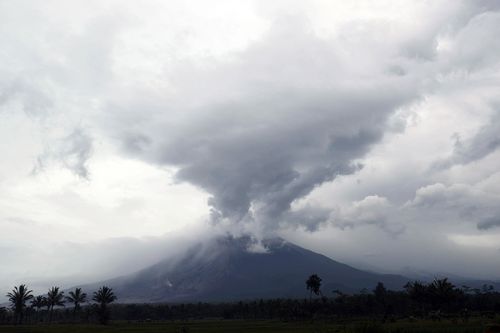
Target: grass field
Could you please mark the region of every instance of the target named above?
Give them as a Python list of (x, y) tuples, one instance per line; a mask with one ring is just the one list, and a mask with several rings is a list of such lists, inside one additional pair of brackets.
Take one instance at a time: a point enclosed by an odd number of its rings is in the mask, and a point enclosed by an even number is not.
[(324, 323), (296, 322), (290, 323), (275, 321), (218, 320), (208, 320), (206, 321), (173, 322), (155, 323), (113, 323), (107, 326), (87, 325), (62, 325), (40, 326), (0, 326), (0, 333), (106, 333), (110, 332), (147, 333), (179, 333), (252, 332), (284, 332), (297, 333), (301, 332), (322, 333), (344, 332), (361, 333), (376, 333), (380, 332), (395, 333), (480, 333), (484, 332), (489, 323), (484, 320), (473, 320), (468, 323), (454, 323), (450, 321), (435, 322), (429, 321), (407, 322), (399, 322), (387, 324), (383, 326), (369, 322), (343, 323)]

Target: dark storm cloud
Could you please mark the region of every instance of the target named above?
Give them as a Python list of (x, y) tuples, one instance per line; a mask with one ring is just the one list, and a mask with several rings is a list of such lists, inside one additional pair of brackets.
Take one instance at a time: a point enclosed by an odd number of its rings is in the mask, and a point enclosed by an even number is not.
[(485, 230), (497, 227), (500, 227), (500, 217), (497, 216), (497, 217), (488, 218), (481, 221), (477, 224), (477, 228), (481, 230)]

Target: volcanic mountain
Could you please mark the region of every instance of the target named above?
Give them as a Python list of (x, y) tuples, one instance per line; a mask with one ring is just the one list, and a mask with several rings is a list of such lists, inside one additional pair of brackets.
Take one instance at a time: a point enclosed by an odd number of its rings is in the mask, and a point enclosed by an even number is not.
[(363, 288), (373, 289), (377, 282), (382, 282), (390, 289), (401, 289), (408, 279), (402, 276), (378, 274), (357, 269), (331, 259), (325, 256), (305, 249), (279, 238), (263, 241), (260, 250), (256, 250), (255, 244), (250, 237), (235, 238), (226, 237), (216, 239), (208, 245), (196, 245), (179, 258), (166, 260), (132, 274), (82, 287), (88, 290), (94, 290), (101, 285), (111, 286), (121, 302), (184, 302), (207, 301), (227, 301), (282, 297), (293, 298), (302, 298), (308, 295), (305, 288), (305, 281), (313, 272), (322, 278), (322, 290), (325, 295), (331, 295), (333, 290), (339, 290), (343, 292), (357, 292)]

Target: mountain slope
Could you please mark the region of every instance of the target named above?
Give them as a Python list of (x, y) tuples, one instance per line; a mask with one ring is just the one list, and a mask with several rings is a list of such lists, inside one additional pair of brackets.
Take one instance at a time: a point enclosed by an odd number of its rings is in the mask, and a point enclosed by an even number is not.
[(259, 253), (248, 251), (252, 244), (250, 238), (219, 238), (208, 246), (195, 246), (184, 256), (175, 260), (166, 260), (133, 274), (84, 287), (91, 290), (102, 284), (112, 286), (121, 302), (170, 302), (193, 301), (222, 301), (264, 298), (287, 297), (306, 297), (305, 281), (310, 274), (316, 273), (323, 279), (322, 290), (325, 295), (330, 295), (333, 290), (338, 289), (344, 292), (356, 292), (363, 288), (371, 289), (381, 280), (389, 289), (401, 289), (408, 279), (397, 275), (383, 275), (359, 270), (280, 239), (269, 240), (264, 242), (267, 252)]

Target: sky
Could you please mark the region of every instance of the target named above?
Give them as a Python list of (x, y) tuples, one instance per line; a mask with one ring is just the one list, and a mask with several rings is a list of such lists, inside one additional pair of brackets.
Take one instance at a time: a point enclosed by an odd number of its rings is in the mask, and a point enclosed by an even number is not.
[(257, 240), (278, 236), (343, 262), (373, 271), (412, 274), (447, 274), (500, 281), (500, 4), (494, 0), (376, 1), (282, 1), (276, 0), (152, 1), (24, 1), (0, 0), (0, 290), (9, 290), (14, 284), (27, 283), (37, 291), (58, 283), (65, 286), (129, 273), (184, 250), (192, 243), (222, 234), (253, 235)]

